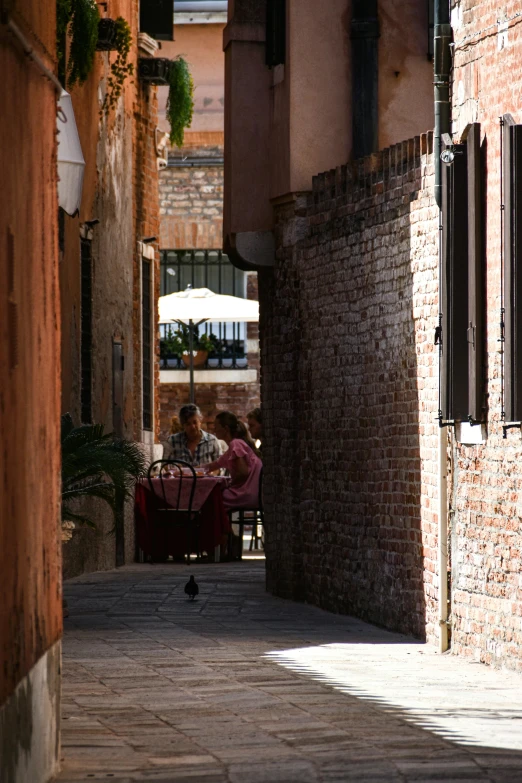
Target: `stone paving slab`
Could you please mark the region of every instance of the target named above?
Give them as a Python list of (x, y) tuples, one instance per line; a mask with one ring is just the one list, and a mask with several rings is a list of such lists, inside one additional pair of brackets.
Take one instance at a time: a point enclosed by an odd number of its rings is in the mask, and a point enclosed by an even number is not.
[[(343, 783), (347, 781), (420, 783), (451, 782), (522, 783), (522, 676), (509, 671), (496, 671), (437, 651), (408, 637), (383, 631), (360, 621), (272, 597), (264, 592), (264, 561), (258, 560), (188, 567), (181, 564), (135, 565), (72, 579), (64, 585), (70, 614), (65, 623), (63, 653), (62, 762), (61, 783), (87, 783), (91, 781), (185, 783)], [(201, 589), (197, 600), (189, 602), (182, 589), (192, 571)]]

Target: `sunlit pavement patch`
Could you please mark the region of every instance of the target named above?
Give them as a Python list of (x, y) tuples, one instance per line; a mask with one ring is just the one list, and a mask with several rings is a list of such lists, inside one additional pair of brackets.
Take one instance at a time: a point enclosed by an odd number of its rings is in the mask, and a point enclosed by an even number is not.
[(522, 679), (518, 673), (490, 669), (484, 665), (471, 663), (447, 654), (439, 655), (433, 647), (422, 644), (331, 644), (267, 653), (270, 659), (293, 671), (310, 677), (339, 691), (377, 705), (380, 711), (389, 710), (390, 715), (400, 712), (401, 718), (454, 742), (492, 748), (522, 749)]

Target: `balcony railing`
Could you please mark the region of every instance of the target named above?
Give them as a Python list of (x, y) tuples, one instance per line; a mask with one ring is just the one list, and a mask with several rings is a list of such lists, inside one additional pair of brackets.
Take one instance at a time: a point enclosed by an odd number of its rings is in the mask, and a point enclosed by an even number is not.
[[(194, 350), (195, 369), (221, 370), (228, 369), (248, 369), (248, 360), (246, 352), (246, 324), (240, 323), (221, 323), (212, 325), (212, 332), (207, 325), (205, 334), (213, 345), (212, 350)], [(172, 348), (172, 336), (175, 332), (175, 328), (168, 325), (160, 325), (160, 369), (165, 370), (188, 370), (188, 354)], [(187, 358), (184, 362), (183, 354)]]

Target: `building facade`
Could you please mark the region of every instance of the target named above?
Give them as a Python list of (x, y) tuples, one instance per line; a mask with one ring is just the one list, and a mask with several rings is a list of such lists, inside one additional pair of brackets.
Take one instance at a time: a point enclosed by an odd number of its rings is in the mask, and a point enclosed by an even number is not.
[[(222, 37), (227, 17), (227, 2), (207, 3), (196, 0), (185, 0), (174, 7), (175, 41), (162, 43), (161, 56), (184, 56), (188, 63), (195, 82), (193, 122), (185, 134), (184, 148), (169, 148), (165, 167), (159, 174), (160, 210), (160, 294), (169, 294), (188, 287), (207, 287), (218, 293), (257, 299), (257, 273), (236, 269), (222, 250), (224, 156), (224, 59), (222, 49)], [(213, 335), (214, 346), (204, 366), (195, 373), (196, 401), (204, 415), (204, 427), (212, 431), (214, 418), (219, 410), (230, 409), (244, 419), (248, 411), (259, 404), (259, 352), (257, 324), (216, 324), (201, 325), (200, 334)], [(171, 419), (189, 399), (188, 371), (180, 359), (169, 351), (168, 343), (163, 339), (160, 366), (160, 415), (161, 439), (166, 440), (170, 431)], [(164, 116), (167, 88), (159, 88), (159, 126), (168, 133), (168, 127)], [(161, 326), (161, 334), (164, 339), (169, 330)]]
[(56, 119), (58, 85), (54, 76), (56, 27), (55, 6), (28, 0), (18, 0), (2, 8), (0, 23), (0, 105), (10, 108), (3, 127), (0, 157), (3, 185), (0, 197), (0, 299), (0, 468), (2, 479), (0, 498), (0, 592), (2, 604), (0, 614), (0, 780), (45, 782), (57, 771), (59, 756), (60, 677), (62, 624), (60, 526), (60, 307), (57, 214), (58, 209)]
[[(115, 53), (97, 51), (92, 71), (83, 85), (72, 87), (71, 94), (85, 162), (83, 193), (79, 212), (73, 218), (61, 212), (60, 279), (62, 303), (62, 410), (71, 414), (75, 423), (103, 423), (105, 430), (140, 443), (150, 459), (154, 457), (159, 434), (159, 349), (156, 325), (157, 300), (159, 292), (159, 236), (158, 161), (160, 157), (156, 86), (142, 79), (139, 70), (139, 59), (155, 57), (159, 43), (140, 28), (139, 5), (131, 0), (113, 1), (105, 13), (113, 18), (122, 17), (129, 23), (132, 40), (129, 57), (135, 72), (125, 80), (121, 96), (108, 113), (101, 110)], [(102, 503), (95, 501), (96, 530), (77, 526), (70, 541), (64, 545), (64, 576), (69, 577), (87, 571), (113, 567), (134, 560), (134, 530), (132, 508), (126, 508), (124, 528), (111, 535), (114, 523), (111, 511)]]
[[(292, 0), (260, 9), (236, 1), (225, 35), (227, 93), (224, 244), (235, 264), (260, 269), (262, 403), (264, 412), (265, 515), (268, 587), (279, 595), (302, 599), (419, 636), (483, 663), (519, 669), (522, 652), (520, 575), (520, 389), (519, 216), (521, 49), (522, 24), (516, 3), (494, 6), (467, 1), (439, 4), (440, 18), (428, 20), (425, 4), (411, 3), (401, 9), (401, 24), (419, 32), (406, 43), (396, 34), (398, 19), (387, 2), (344, 4), (317, 12), (316, 29), (336, 28), (327, 38), (343, 68), (327, 91), (305, 90), (315, 77), (299, 59), (299, 51), (314, 52), (323, 36), (306, 36), (306, 14), (295, 17)], [(433, 72), (424, 52), (425, 29), (435, 32), (435, 89), (449, 94), (448, 115), (439, 112), (435, 122), (429, 105)], [(299, 140), (304, 124), (299, 112), (339, 130), (332, 141), (317, 128), (299, 167)], [(257, 208), (243, 208), (241, 176), (259, 181)], [(265, 100), (262, 116), (248, 126), (247, 100), (257, 90), (256, 105)], [(356, 145), (355, 128), (373, 127), (370, 149)], [(359, 66), (373, 62), (376, 87), (360, 82)], [(291, 140), (282, 166), (282, 132)], [(268, 167), (247, 151), (255, 143)], [(287, 13), (278, 39), (278, 9)], [(262, 179), (276, 160), (279, 174)], [(315, 111), (318, 99), (328, 104), (324, 111)], [(303, 84), (299, 106), (291, 102)], [(335, 125), (335, 115), (347, 124), (343, 129)]]

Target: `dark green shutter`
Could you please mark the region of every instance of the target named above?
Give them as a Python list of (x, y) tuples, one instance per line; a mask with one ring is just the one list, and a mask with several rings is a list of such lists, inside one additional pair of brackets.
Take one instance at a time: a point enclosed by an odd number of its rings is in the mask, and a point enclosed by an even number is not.
[(442, 187), (443, 191), (442, 208), (443, 231), (442, 244), (442, 355), (441, 380), (441, 403), (443, 419), (447, 421), (464, 421), (468, 419), (468, 351), (467, 338), (468, 316), (468, 251), (467, 158), (465, 145), (454, 146), (455, 156), (451, 165), (442, 165)]
[(503, 131), (504, 243), (504, 324), (504, 396), (505, 419), (509, 422), (517, 422), (522, 420), (522, 250), (522, 125), (515, 125), (511, 115), (505, 115)]
[(485, 415), (484, 380), (484, 364), (485, 318), (484, 314), (485, 300), (484, 296), (485, 286), (483, 203), (483, 168), (480, 141), (480, 124), (476, 123), (470, 126), (467, 137), (468, 218), (468, 364), (469, 370), (468, 411), (472, 422), (483, 422)]

